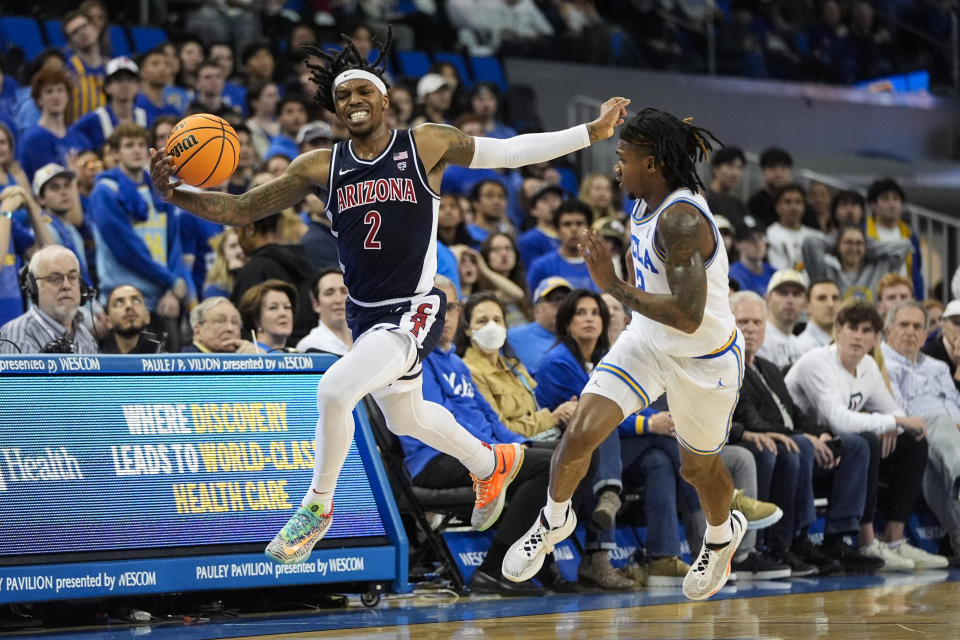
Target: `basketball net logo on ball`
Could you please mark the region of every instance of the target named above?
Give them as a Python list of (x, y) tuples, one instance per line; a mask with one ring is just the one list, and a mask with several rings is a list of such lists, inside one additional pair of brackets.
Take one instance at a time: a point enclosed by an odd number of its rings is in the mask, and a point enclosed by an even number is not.
[(225, 182), (235, 172), (238, 162), (239, 140), (235, 131), (224, 119), (212, 114), (195, 114), (182, 119), (172, 130), (166, 144), (166, 153), (172, 157), (173, 175), (187, 184), (199, 188), (216, 187)]

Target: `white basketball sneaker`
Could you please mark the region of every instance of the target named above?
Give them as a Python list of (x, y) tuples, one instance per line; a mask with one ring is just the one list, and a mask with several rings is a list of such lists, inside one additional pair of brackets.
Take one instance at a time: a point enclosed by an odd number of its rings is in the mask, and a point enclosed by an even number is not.
[(575, 529), (577, 520), (572, 508), (568, 507), (564, 523), (555, 528), (550, 528), (542, 509), (537, 520), (524, 536), (511, 545), (504, 557), (502, 564), (502, 573), (505, 578), (514, 582), (522, 582), (530, 579), (537, 574), (543, 564), (547, 553), (552, 553), (555, 545), (567, 538)]
[(712, 549), (708, 547), (705, 540), (697, 559), (692, 565), (683, 582), (683, 592), (686, 597), (693, 600), (704, 600), (713, 595), (725, 585), (730, 575), (732, 559), (742, 539), (747, 528), (746, 518), (738, 510), (732, 510), (730, 517), (732, 532), (732, 538), (729, 543), (718, 549)]

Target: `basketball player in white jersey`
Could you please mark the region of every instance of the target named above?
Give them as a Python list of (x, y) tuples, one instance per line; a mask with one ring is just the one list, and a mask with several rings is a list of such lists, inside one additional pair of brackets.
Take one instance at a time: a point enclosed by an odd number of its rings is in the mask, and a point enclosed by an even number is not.
[(547, 504), (528, 533), (511, 547), (502, 563), (505, 578), (523, 582), (538, 570), (546, 553), (572, 532), (577, 522), (569, 501), (588, 467), (592, 452), (627, 415), (635, 413), (666, 392), (680, 447), (682, 477), (696, 488), (708, 521), (702, 550), (685, 578), (683, 588), (686, 597), (699, 600), (712, 596), (727, 582), (732, 557), (747, 527), (743, 514), (731, 510), (733, 483), (719, 455), (727, 436), (743, 375), (742, 339), (728, 304), (728, 264), (723, 242), (705, 199), (696, 192), (701, 185), (694, 163), (707, 157), (711, 133), (656, 109), (645, 109), (624, 124), (617, 150), (616, 173), (624, 190), (639, 201), (631, 215), (631, 248), (636, 286), (624, 282), (616, 276), (605, 241), (595, 232), (584, 232), (579, 248), (596, 285), (634, 310), (633, 319), (595, 370), (580, 396), (578, 407), (554, 455)]
[(500, 515), (508, 486), (522, 464), (523, 450), (518, 444), (488, 446), (457, 423), (449, 410), (422, 397), (421, 357), (438, 341), (444, 322), (445, 301), (442, 292), (432, 287), (436, 269), (436, 239), (440, 184), (447, 164), (479, 168), (518, 167), (559, 157), (611, 136), (626, 115), (627, 98), (613, 98), (605, 102), (596, 121), (563, 131), (528, 135), (502, 140), (469, 137), (451, 126), (426, 124), (409, 131), (392, 131), (383, 117), (390, 105), (382, 65), (389, 53), (389, 35), (380, 57), (371, 65), (349, 39), (341, 52), (311, 51), (325, 60), (325, 65), (312, 65), (319, 106), (335, 113), (349, 133), (349, 140), (329, 149), (314, 150), (298, 156), (281, 176), (240, 196), (176, 189), (171, 156), (151, 150), (151, 175), (161, 197), (206, 219), (239, 227), (297, 204), (316, 191), (327, 200), (327, 213), (338, 242), (338, 253), (348, 290), (347, 319), (355, 339), (354, 348), (333, 365), (319, 381), (314, 478), (300, 506), (266, 549), (266, 555), (279, 563), (302, 563), (332, 524), (334, 490), (354, 435), (353, 408), (364, 395), (373, 394), (392, 432), (416, 438), (461, 461), (472, 474), (477, 497), (471, 523), (478, 531), (490, 527)]

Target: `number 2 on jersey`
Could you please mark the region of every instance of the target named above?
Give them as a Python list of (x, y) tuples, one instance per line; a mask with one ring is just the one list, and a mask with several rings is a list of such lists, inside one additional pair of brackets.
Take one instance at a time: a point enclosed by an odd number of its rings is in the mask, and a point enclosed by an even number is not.
[(371, 227), (364, 241), (364, 249), (368, 249), (377, 250), (381, 249), (381, 242), (375, 239), (381, 225), (381, 216), (379, 212), (373, 210), (366, 213), (364, 217), (364, 223), (372, 226)]

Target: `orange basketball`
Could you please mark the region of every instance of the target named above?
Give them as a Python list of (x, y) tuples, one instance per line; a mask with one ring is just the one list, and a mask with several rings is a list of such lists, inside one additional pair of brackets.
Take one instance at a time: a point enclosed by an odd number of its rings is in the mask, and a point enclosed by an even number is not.
[(172, 130), (166, 144), (166, 151), (173, 159), (174, 175), (188, 184), (200, 188), (217, 186), (227, 180), (235, 171), (238, 163), (239, 141), (236, 133), (229, 123), (217, 116), (209, 114), (196, 114), (185, 117)]

